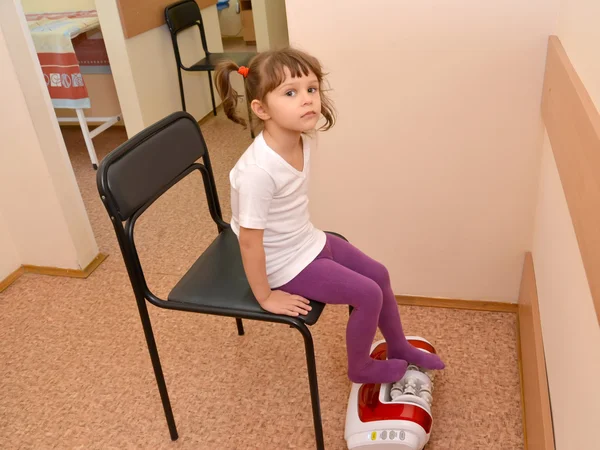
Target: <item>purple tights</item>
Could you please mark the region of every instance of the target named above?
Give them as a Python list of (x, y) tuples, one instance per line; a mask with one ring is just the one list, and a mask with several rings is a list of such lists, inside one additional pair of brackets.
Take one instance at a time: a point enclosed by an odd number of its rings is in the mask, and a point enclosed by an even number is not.
[[(346, 336), (348, 359), (348, 375), (351, 381), (358, 383), (390, 383), (400, 380), (411, 363), (430, 370), (444, 368), (444, 364), (437, 355), (426, 353), (412, 346), (405, 338), (395, 297), (392, 290), (387, 269), (341, 238), (328, 234), (326, 245), (318, 257), (298, 275), (293, 280), (277, 289), (329, 304), (350, 304), (355, 308), (348, 321)], [(370, 358), (370, 350), (378, 325), (387, 343), (388, 360), (382, 361)]]

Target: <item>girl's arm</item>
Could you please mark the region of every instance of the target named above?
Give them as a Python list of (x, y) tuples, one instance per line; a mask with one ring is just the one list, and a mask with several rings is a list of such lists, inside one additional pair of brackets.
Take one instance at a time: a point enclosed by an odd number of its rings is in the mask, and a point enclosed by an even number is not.
[(261, 305), (270, 296), (271, 292), (266, 273), (266, 261), (263, 240), (264, 230), (260, 229), (251, 229), (240, 227), (240, 233), (239, 240), (244, 269), (251, 288), (254, 295)]
[(252, 229), (240, 227), (240, 233), (239, 240), (244, 269), (250, 286), (255, 297), (263, 309), (276, 314), (281, 314), (293, 316), (306, 315), (311, 309), (309, 301), (300, 296), (288, 294), (279, 290), (272, 291), (269, 285), (266, 270), (266, 261), (263, 240), (264, 230), (260, 229)]

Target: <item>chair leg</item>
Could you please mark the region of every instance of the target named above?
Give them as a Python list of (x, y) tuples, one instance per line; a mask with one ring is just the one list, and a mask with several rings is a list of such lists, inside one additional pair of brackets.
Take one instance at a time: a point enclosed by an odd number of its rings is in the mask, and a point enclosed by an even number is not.
[(314, 346), (312, 336), (306, 325), (302, 323), (298, 323), (293, 326), (300, 331), (304, 337), (306, 358), (312, 406), (316, 445), (317, 450), (324, 450), (324, 440), (320, 406), (320, 402), (318, 388), (318, 383), (314, 350)]
[(178, 77), (180, 90), (180, 94), (182, 106), (182, 111), (186, 112), (185, 98), (183, 85), (181, 69), (178, 67)]
[(213, 111), (214, 116), (217, 116), (216, 106), (214, 94), (214, 90), (212, 80), (211, 72), (209, 70), (208, 72), (209, 84), (210, 88)]
[(243, 336), (245, 333), (244, 334), (244, 329), (242, 319), (238, 318), (236, 318), (236, 322), (239, 336)]
[(139, 312), (143, 327), (148, 349), (151, 359), (159, 391), (171, 438), (174, 441), (178, 439), (178, 434), (172, 410), (166, 385), (158, 353), (146, 304), (144, 299), (137, 301)]

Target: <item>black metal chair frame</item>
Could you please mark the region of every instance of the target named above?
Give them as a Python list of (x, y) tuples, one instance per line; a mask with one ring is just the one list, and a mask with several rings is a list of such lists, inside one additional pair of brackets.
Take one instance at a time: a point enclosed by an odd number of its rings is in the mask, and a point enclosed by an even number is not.
[[(170, 32), (177, 66), (179, 84), (182, 107), (182, 111), (186, 111), (186, 106), (182, 75), (182, 70), (192, 72), (207, 72), (208, 76), (213, 112), (213, 116), (217, 115), (216, 105), (213, 85), (211, 73), (214, 69), (214, 65), (209, 63), (210, 56), (219, 54), (209, 52), (201, 13), (197, 3), (193, 0), (183, 0), (165, 7), (165, 19)], [(203, 50), (206, 55), (204, 59), (189, 67), (185, 66), (182, 61), (177, 36), (181, 32), (189, 28), (195, 25), (199, 28)], [(249, 125), (252, 137), (254, 138), (252, 115), (249, 99), (246, 88), (245, 91)], [(185, 7), (185, 20), (180, 16), (176, 18), (175, 13)], [(248, 53), (247, 56), (252, 56), (252, 53)]]
[[(113, 224), (134, 293), (171, 438), (173, 440), (179, 438), (172, 409), (149, 316), (146, 301), (160, 308), (231, 317), (235, 317), (239, 336), (243, 335), (244, 331), (242, 319), (247, 319), (285, 324), (298, 330), (303, 335), (311, 398), (316, 444), (317, 449), (324, 449), (324, 443), (313, 340), (304, 318), (272, 314), (266, 311), (255, 312), (161, 299), (152, 292), (147, 285), (134, 240), (134, 226), (141, 215), (160, 197), (185, 177), (196, 171), (201, 172), (210, 213), (220, 235), (229, 229), (229, 224), (223, 220), (211, 164), (208, 152), (198, 124), (192, 116), (184, 112), (176, 112), (139, 133), (120, 146), (104, 158), (97, 173), (97, 181), (99, 194)], [(130, 193), (114, 192), (124, 185), (119, 185), (120, 179), (133, 176), (131, 169), (111, 171), (125, 158), (143, 150), (140, 146), (162, 133), (166, 133), (172, 125), (182, 120), (189, 120), (198, 131), (197, 152), (189, 158), (191, 162), (187, 163), (167, 182), (162, 183), (152, 181), (158, 177), (151, 175), (140, 189), (146, 188), (147, 192), (131, 194), (134, 198), (123, 199)], [(318, 311), (316, 322), (324, 305), (317, 302), (310, 302)], [(142, 158), (140, 152), (136, 158), (147, 161), (144, 168), (148, 168), (148, 157)], [(136, 160), (131, 158), (128, 167), (139, 167), (131, 162)], [(164, 152), (169, 153), (170, 148), (165, 148)]]

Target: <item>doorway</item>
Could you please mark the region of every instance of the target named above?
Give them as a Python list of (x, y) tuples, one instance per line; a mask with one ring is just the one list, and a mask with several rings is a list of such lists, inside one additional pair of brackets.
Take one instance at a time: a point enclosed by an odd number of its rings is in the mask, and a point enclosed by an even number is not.
[[(113, 126), (123, 124), (120, 106), (94, 0), (70, 0), (55, 4), (33, 0), (22, 0), (21, 3), (39, 62), (57, 120), (61, 126), (72, 125), (77, 131), (76, 135), (81, 138), (88, 156), (90, 165), (96, 170), (100, 159), (95, 147), (95, 138)], [(71, 147), (67, 141), (69, 153), (72, 157)], [(90, 126), (96, 127), (90, 131)]]
[(247, 51), (252, 52), (260, 52), (272, 49), (283, 48), (289, 46), (289, 41), (285, 0), (218, 0), (217, 5), (224, 51), (241, 52)]

